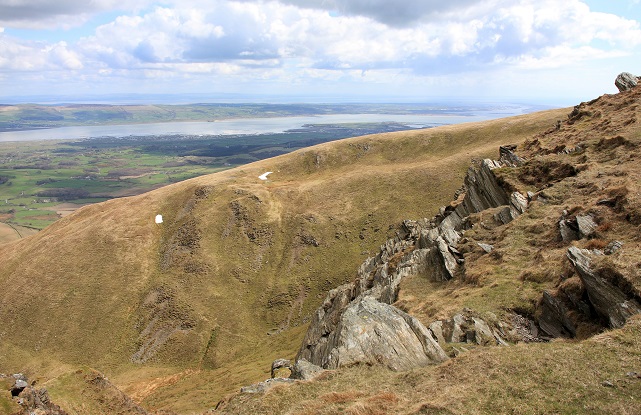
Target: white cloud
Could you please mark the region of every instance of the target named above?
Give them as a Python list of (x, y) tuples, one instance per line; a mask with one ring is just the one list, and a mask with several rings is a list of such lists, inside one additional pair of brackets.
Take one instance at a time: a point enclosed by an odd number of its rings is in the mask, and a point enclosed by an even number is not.
[(78, 70), (83, 68), (81, 57), (75, 51), (71, 50), (65, 42), (60, 42), (53, 44), (49, 44), (42, 42), (28, 42), (19, 40), (5, 35), (0, 32), (0, 71), (56, 71), (65, 69)]
[[(144, 10), (130, 1), (100, 0), (92, 2), (64, 0), (55, 6), (44, 0), (31, 1), (13, 0), (8, 7), (6, 1), (0, 7), (0, 22), (9, 21), (14, 25), (26, 16), (32, 18), (33, 25), (46, 25), (51, 20), (69, 21), (114, 8), (125, 11), (118, 18), (97, 28), (93, 35), (75, 41), (44, 43), (11, 38), (0, 31), (0, 71), (56, 71), (63, 69), (75, 71), (80, 79), (155, 80), (160, 88), (164, 79), (175, 87), (180, 82), (208, 85), (215, 76), (228, 85), (251, 85), (261, 81), (279, 83), (287, 87), (309, 83), (352, 85), (356, 88), (371, 85), (397, 85), (422, 79), (425, 84), (452, 75), (473, 79), (501, 68), (517, 70), (565, 68), (577, 63), (634, 54), (641, 43), (641, 30), (639, 22), (610, 14), (594, 13), (580, 0), (490, 0), (482, 2), (467, 0), (440, 1), (432, 0), (288, 0), (272, 1), (250, 0), (167, 0), (160, 6)], [(46, 12), (37, 10), (44, 2), (49, 4)], [(10, 10), (11, 14), (2, 15), (2, 10)]]
[(138, 11), (150, 4), (153, 0), (72, 0), (0, 0), (0, 22), (7, 27), (29, 29), (45, 29), (60, 28), (67, 29), (80, 26), (90, 19), (92, 15), (103, 12), (115, 10), (128, 11)]

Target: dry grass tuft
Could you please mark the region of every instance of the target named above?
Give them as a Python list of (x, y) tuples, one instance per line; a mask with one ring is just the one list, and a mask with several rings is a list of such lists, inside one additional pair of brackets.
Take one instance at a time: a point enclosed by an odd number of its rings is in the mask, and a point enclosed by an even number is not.
[(608, 245), (608, 242), (602, 239), (598, 239), (594, 238), (596, 239), (591, 239), (587, 241), (585, 245), (585, 249), (591, 250), (595, 249), (602, 250)]
[(320, 396), (319, 399), (329, 404), (347, 403), (355, 400), (364, 396), (362, 392), (351, 390), (353, 391), (339, 392), (333, 392)]

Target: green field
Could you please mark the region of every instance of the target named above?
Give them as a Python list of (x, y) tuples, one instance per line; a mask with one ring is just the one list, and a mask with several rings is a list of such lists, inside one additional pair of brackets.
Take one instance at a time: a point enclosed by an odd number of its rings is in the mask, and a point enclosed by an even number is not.
[(0, 144), (0, 222), (40, 230), (76, 207), (115, 198), (139, 194), (172, 183), (287, 153), (297, 149), (337, 139), (375, 133), (408, 129), (410, 127), (394, 123), (351, 124), (312, 126), (283, 133), (251, 135), (191, 137), (179, 135), (95, 139), (72, 141), (9, 142)]

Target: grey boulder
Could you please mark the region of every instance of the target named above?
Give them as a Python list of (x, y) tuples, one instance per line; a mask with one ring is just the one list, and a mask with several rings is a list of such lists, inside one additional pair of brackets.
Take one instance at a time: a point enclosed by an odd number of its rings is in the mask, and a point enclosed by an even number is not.
[(382, 303), (368, 296), (354, 302), (345, 310), (335, 331), (331, 333), (323, 347), (316, 353), (308, 348), (302, 357), (317, 365), (327, 369), (334, 369), (359, 363), (384, 365), (392, 370), (400, 371), (448, 360), (447, 356), (432, 335), (417, 319), (390, 305)]
[(639, 81), (639, 77), (636, 76), (628, 72), (623, 72), (619, 74), (615, 80), (615, 85), (618, 89), (621, 92), (629, 90), (635, 87)]

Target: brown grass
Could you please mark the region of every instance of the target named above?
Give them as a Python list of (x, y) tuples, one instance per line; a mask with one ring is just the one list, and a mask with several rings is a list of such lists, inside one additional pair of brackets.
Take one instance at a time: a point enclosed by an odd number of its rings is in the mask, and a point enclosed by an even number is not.
[[(518, 190), (541, 190), (538, 201), (532, 203), (527, 213), (507, 226), (479, 226), (480, 218), (466, 235), (465, 274), (459, 279), (443, 283), (430, 283), (423, 275), (412, 276), (402, 282), (397, 304), (426, 323), (448, 317), (466, 307), (481, 315), (501, 316), (513, 309), (534, 317), (543, 290), (559, 291), (580, 297), (584, 294), (581, 282), (568, 263), (566, 252), (571, 243), (560, 241), (558, 222), (564, 210), (570, 215), (592, 213), (600, 225), (597, 238), (572, 242), (577, 246), (602, 249), (611, 240), (624, 241), (623, 249), (611, 255), (595, 259), (597, 270), (607, 279), (630, 295), (638, 297), (640, 292), (641, 218), (641, 174), (635, 149), (641, 142), (641, 126), (627, 121), (638, 117), (641, 88), (631, 92), (603, 97), (582, 105), (565, 121), (530, 138), (518, 151), (530, 161), (519, 170), (502, 169), (506, 182)], [(405, 373), (390, 373), (381, 368), (356, 367), (337, 371), (330, 379), (295, 385), (265, 399), (259, 397), (230, 400), (222, 413), (279, 413), (276, 404), (285, 402), (289, 413), (376, 413), (379, 408), (370, 401), (383, 390), (391, 392), (397, 399), (387, 399), (383, 413), (504, 414), (529, 414), (638, 413), (641, 382), (627, 374), (641, 366), (638, 344), (641, 339), (641, 317), (635, 316), (623, 329), (610, 331), (584, 341), (555, 341), (545, 344), (522, 344), (500, 348), (476, 348), (436, 367), (421, 368)], [(573, 310), (569, 317), (578, 321), (578, 338), (587, 338), (604, 328)], [(364, 395), (326, 405), (318, 398), (331, 392), (336, 394), (357, 391)], [(481, 253), (474, 249), (476, 242), (493, 243), (493, 255)]]
[(0, 244), (16, 241), (25, 237), (36, 234), (38, 230), (15, 225), (10, 225), (6, 223), (0, 223)]
[[(487, 122), (357, 138), (329, 143), (228, 171), (183, 182), (142, 195), (84, 207), (31, 238), (0, 247), (0, 320), (4, 326), (2, 371), (26, 365), (16, 350), (29, 350), (29, 364), (43, 379), (61, 375), (51, 369), (41, 370), (42, 362), (53, 358), (68, 365), (89, 364), (107, 375), (117, 386), (134, 395), (148, 408), (165, 408), (187, 413), (202, 411), (241, 386), (268, 378), (272, 359), (294, 357), (312, 312), (319, 305), (327, 290), (352, 279), (359, 264), (391, 234), (390, 227), (408, 218), (430, 217), (450, 201), (460, 184), (472, 158), (496, 157), (498, 144), (523, 142), (568, 111), (558, 110)], [(467, 305), (480, 312), (530, 306), (539, 293), (538, 283), (520, 281), (516, 278), (529, 261), (526, 254), (531, 249), (527, 229), (514, 225), (515, 233), (497, 248), (502, 257), (481, 256), (474, 264), (480, 275), (478, 288), (458, 281), (436, 286), (415, 278), (414, 300), (407, 305), (427, 319), (456, 312)], [(163, 286), (172, 292), (172, 301), (157, 305), (164, 309), (149, 311), (144, 299)], [(149, 338), (160, 342), (144, 365), (132, 364), (131, 358)], [(301, 246), (298, 235), (311, 235), (322, 244)], [(256, 178), (267, 170), (274, 172), (265, 184)], [(196, 193), (205, 186), (212, 190), (203, 199)], [(152, 222), (157, 213), (166, 219), (161, 226)], [(210, 368), (191, 373), (206, 359)], [(372, 394), (358, 398), (365, 409)], [(198, 244), (173, 243), (197, 238)], [(214, 343), (210, 342), (213, 328), (219, 330)], [(162, 265), (168, 251), (174, 260)], [(231, 206), (243, 206), (240, 215)]]
[(602, 250), (603, 249), (608, 245), (608, 242), (604, 240), (600, 239), (590, 239), (585, 245), (585, 249), (593, 250), (594, 249)]
[(365, 395), (361, 392), (355, 391), (351, 391), (343, 392), (333, 392), (323, 395), (318, 398), (326, 404), (338, 404), (350, 402), (355, 401), (355, 400)]
[[(259, 396), (246, 397), (237, 403), (233, 398), (220, 412), (232, 414), (239, 413), (270, 414), (344, 413), (350, 410), (354, 413), (419, 414), (553, 414), (608, 413), (613, 410), (619, 413), (638, 414), (638, 397), (641, 392), (641, 380), (625, 375), (641, 365), (641, 359), (636, 346), (641, 339), (641, 318), (635, 317), (623, 329), (611, 331), (581, 343), (560, 341), (544, 344), (525, 344), (504, 348), (479, 348), (464, 354), (442, 365), (416, 369), (405, 373), (394, 373), (381, 368), (356, 367), (339, 371), (331, 382), (300, 383), (284, 389), (267, 401)], [(327, 405), (316, 397), (334, 393), (352, 393), (357, 389), (362, 396), (353, 401)], [(606, 379), (616, 386), (610, 389), (602, 385)], [(394, 393), (381, 392), (381, 388), (392, 388)], [(383, 393), (382, 406), (377, 406)]]

